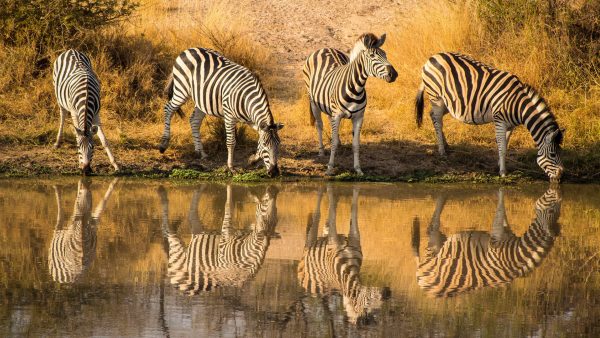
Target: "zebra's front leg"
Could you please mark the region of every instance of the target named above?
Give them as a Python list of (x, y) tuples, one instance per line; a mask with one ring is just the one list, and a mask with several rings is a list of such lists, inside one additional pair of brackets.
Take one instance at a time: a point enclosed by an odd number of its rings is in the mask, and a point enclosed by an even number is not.
[(208, 156), (203, 149), (203, 146), (201, 140), (200, 130), (202, 122), (206, 115), (206, 114), (196, 107), (190, 117), (190, 123), (195, 152), (198, 157), (199, 155), (201, 159), (205, 159)]
[(496, 138), (499, 156), (499, 162), (498, 160), (499, 169), (499, 173), (501, 177), (506, 177), (506, 168), (505, 161), (507, 145), (507, 127), (503, 122), (499, 121), (495, 123)]
[(108, 141), (105, 135), (98, 119), (96, 122), (97, 122), (98, 131), (97, 132), (102, 145), (104, 147), (110, 162), (116, 171), (120, 170), (118, 165), (117, 164), (111, 151), (109, 146)]
[(362, 126), (364, 115), (364, 111), (363, 113), (357, 114), (352, 117), (353, 131), (353, 142), (352, 149), (353, 147), (354, 164), (354, 168), (357, 175), (364, 175), (361, 169), (360, 162), (359, 150), (360, 146), (360, 134)]
[(431, 111), (430, 115), (436, 134), (438, 149), (439, 154), (442, 156), (446, 156), (446, 151), (447, 143), (445, 137), (443, 133), (443, 122), (444, 110), (434, 105)]
[(331, 142), (332, 142), (330, 154), (330, 159), (328, 165), (327, 172), (326, 170), (326, 175), (333, 175), (334, 171), (334, 165), (335, 155), (337, 148), (339, 144), (339, 127), (341, 119), (343, 115), (342, 114), (338, 114), (333, 117), (331, 121), (332, 133), (332, 138)]
[(350, 226), (348, 234), (348, 241), (350, 246), (360, 249), (360, 235), (357, 218), (358, 208), (359, 187), (354, 185), (352, 193), (351, 212)]
[(55, 149), (59, 148), (62, 142), (63, 131), (64, 127), (64, 123), (67, 113), (68, 115), (68, 110), (65, 109), (59, 106), (60, 110), (60, 116), (59, 127), (57, 137), (54, 146)]
[(226, 142), (228, 153), (227, 165), (230, 172), (233, 174), (235, 173), (235, 169), (233, 163), (233, 154), (236, 143), (236, 125), (235, 121), (225, 120), (226, 138)]
[(509, 224), (508, 224), (504, 201), (504, 191), (501, 187), (498, 192), (498, 201), (495, 216), (493, 221), (491, 233), (491, 237), (498, 242), (499, 242), (507, 238), (507, 235), (510, 235), (510, 231), (508, 228)]
[(320, 157), (324, 156), (323, 133), (323, 122), (320, 109), (318, 107), (311, 99), (310, 101), (310, 105), (311, 113), (313, 116), (315, 120), (315, 125), (317, 132), (318, 136), (319, 146), (318, 156)]

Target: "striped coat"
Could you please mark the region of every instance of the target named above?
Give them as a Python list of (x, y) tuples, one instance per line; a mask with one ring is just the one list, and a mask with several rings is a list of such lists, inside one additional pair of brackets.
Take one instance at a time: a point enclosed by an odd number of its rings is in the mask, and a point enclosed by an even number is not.
[(71, 49), (59, 55), (54, 63), (53, 72), (53, 79), (55, 94), (60, 110), (60, 123), (55, 145), (55, 149), (61, 146), (64, 123), (67, 113), (71, 116), (76, 136), (78, 147), (79, 161), (83, 174), (90, 174), (94, 147), (93, 136), (97, 133), (101, 142), (107, 153), (110, 162), (116, 170), (120, 170), (110, 149), (102, 128), (99, 114), (100, 106), (100, 82), (92, 67), (90, 60), (85, 54)]
[(512, 129), (523, 124), (529, 131), (538, 148), (537, 163), (553, 181), (559, 181), (564, 170), (560, 156), (563, 133), (543, 98), (531, 87), (523, 83), (513, 74), (493, 68), (462, 54), (454, 53), (440, 53), (431, 56), (422, 68), (422, 81), (416, 99), (417, 124), (421, 126), (424, 106), (423, 93), (427, 92), (432, 106), (430, 113), (436, 134), (439, 153), (445, 156), (447, 144), (443, 131), (443, 116), (449, 112), (454, 118), (465, 123), (477, 125), (491, 123), (495, 125), (499, 156), (500, 176), (506, 175), (505, 156)]

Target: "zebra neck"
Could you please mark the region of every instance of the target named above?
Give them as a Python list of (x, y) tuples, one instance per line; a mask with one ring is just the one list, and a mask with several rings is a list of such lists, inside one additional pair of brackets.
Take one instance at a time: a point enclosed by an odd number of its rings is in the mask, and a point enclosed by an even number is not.
[(362, 57), (358, 57), (347, 65), (348, 69), (347, 72), (348, 80), (344, 83), (349, 87), (356, 93), (362, 93), (364, 90), (368, 76)]
[(553, 115), (548, 108), (543, 100), (536, 93), (532, 98), (530, 95), (521, 93), (522, 96), (521, 99), (516, 101), (516, 110), (518, 113), (518, 121), (526, 127), (531, 135), (538, 149), (543, 144), (545, 135), (559, 128), (558, 125)]

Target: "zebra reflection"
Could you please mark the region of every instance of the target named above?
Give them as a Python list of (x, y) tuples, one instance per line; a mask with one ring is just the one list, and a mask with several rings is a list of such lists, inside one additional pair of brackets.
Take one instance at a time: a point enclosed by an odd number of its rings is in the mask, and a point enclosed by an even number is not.
[(438, 297), (449, 297), (476, 289), (487, 287), (495, 287), (511, 282), (516, 278), (525, 276), (539, 266), (551, 249), (559, 231), (558, 219), (560, 214), (561, 197), (558, 190), (550, 188), (535, 203), (535, 219), (523, 235), (519, 238), (510, 230), (505, 213), (503, 190), (499, 190), (497, 208), (491, 232), (477, 231), (467, 231), (454, 234), (447, 238), (440, 230), (440, 216), (446, 201), (444, 195), (438, 198), (433, 216), (427, 230), (429, 241), (424, 259), (419, 258), (419, 221), (416, 217), (413, 226), (413, 249), (417, 262), (417, 284), (429, 294)]
[(390, 296), (389, 288), (382, 288), (362, 285), (359, 276), (363, 256), (361, 251), (360, 236), (357, 220), (357, 215), (359, 188), (353, 187), (351, 210), (351, 219), (347, 236), (339, 235), (336, 228), (336, 211), (340, 193), (330, 186), (327, 189), (329, 201), (328, 220), (323, 229), (323, 236), (318, 237), (318, 228), (320, 221), (320, 207), (323, 193), (323, 189), (319, 189), (315, 212), (309, 215), (307, 230), (307, 236), (303, 258), (298, 265), (298, 278), (304, 289), (314, 295), (324, 295), (341, 294), (344, 308), (348, 319), (351, 323), (366, 322), (372, 319), (374, 311), (382, 307), (382, 301)]
[(109, 198), (114, 189), (117, 179), (111, 182), (103, 198), (92, 212), (92, 196), (90, 188), (91, 183), (90, 179), (81, 179), (78, 183), (77, 195), (72, 215), (67, 225), (64, 224), (63, 213), (61, 204), (62, 200), (62, 193), (57, 186), (53, 186), (57, 205), (57, 220), (49, 252), (48, 262), (50, 274), (55, 282), (62, 283), (74, 283), (79, 279), (91, 264), (95, 257), (97, 224)]
[(168, 214), (169, 202), (167, 192), (162, 186), (158, 191), (162, 208), (162, 226), (168, 249), (168, 276), (172, 285), (191, 295), (210, 290), (216, 287), (240, 287), (257, 273), (263, 262), (277, 222), (276, 198), (278, 191), (274, 186), (268, 187), (262, 197), (251, 195), (256, 204), (256, 223), (252, 225), (250, 231), (241, 231), (233, 229), (231, 223), (232, 207), (232, 187), (228, 185), (222, 228), (220, 233), (209, 232), (202, 230), (202, 225), (198, 217), (198, 206), (201, 190), (194, 191), (189, 211), (188, 218), (192, 231), (192, 236), (187, 248), (177, 234), (174, 224), (169, 222)]

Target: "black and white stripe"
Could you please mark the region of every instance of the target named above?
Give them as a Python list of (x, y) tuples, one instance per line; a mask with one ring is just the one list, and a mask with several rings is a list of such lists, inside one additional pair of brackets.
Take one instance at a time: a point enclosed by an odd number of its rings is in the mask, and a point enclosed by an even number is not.
[(324, 228), (322, 237), (317, 236), (320, 219), (320, 205), (324, 190), (320, 190), (317, 200), (315, 213), (309, 215), (307, 230), (307, 237), (303, 257), (298, 266), (298, 278), (304, 289), (312, 294), (327, 294), (333, 292), (338, 292), (342, 295), (345, 312), (350, 322), (355, 323), (368, 320), (382, 305), (382, 300), (389, 297), (389, 289), (362, 285), (359, 276), (363, 258), (360, 243), (360, 235), (357, 220), (358, 196), (358, 188), (353, 188), (351, 212), (351, 219), (348, 236), (338, 235), (336, 228), (336, 212), (339, 195), (335, 192), (333, 187), (328, 187), (329, 203), (329, 211), (328, 220)]
[(186, 247), (168, 221), (168, 197), (165, 188), (158, 189), (162, 207), (163, 228), (168, 248), (168, 274), (172, 285), (191, 295), (210, 290), (216, 287), (240, 287), (257, 273), (263, 262), (277, 222), (276, 196), (278, 191), (273, 187), (269, 187), (261, 199), (255, 198), (256, 205), (256, 223), (250, 231), (237, 231), (231, 227), (232, 201), (232, 188), (228, 185), (224, 219), (220, 233), (203, 231), (197, 213), (200, 191), (195, 191), (191, 203), (189, 214), (189, 219), (192, 230), (192, 238)]
[(499, 169), (501, 177), (506, 174), (505, 158), (509, 139), (512, 131), (516, 126), (523, 125), (529, 130), (538, 149), (537, 163), (549, 177), (551, 181), (559, 181), (564, 170), (560, 157), (560, 146), (563, 137), (563, 133), (545, 102), (533, 88), (523, 83), (513, 74), (492, 68), (467, 56), (455, 53), (441, 53), (431, 56), (422, 69), (422, 81), (416, 99), (417, 124), (421, 126), (423, 113), (423, 92), (427, 91), (432, 105), (431, 116), (436, 133), (439, 153), (444, 156), (447, 143), (442, 130), (444, 114), (449, 113), (455, 118), (465, 123), (477, 125), (494, 122), (499, 155)]
[(89, 180), (81, 179), (78, 184), (78, 190), (73, 212), (68, 224), (64, 226), (62, 206), (62, 194), (58, 187), (54, 186), (57, 205), (57, 221), (49, 251), (48, 262), (50, 275), (55, 282), (62, 283), (75, 283), (89, 267), (95, 258), (97, 225), (101, 215), (118, 179), (114, 179), (111, 183), (102, 200), (92, 213), (92, 197)]
[(227, 165), (233, 171), (233, 151), (236, 143), (235, 134), (236, 123), (241, 122), (251, 125), (259, 134), (257, 153), (250, 158), (250, 162), (256, 162), (262, 159), (270, 175), (273, 176), (278, 174), (277, 158), (280, 141), (277, 131), (282, 128), (282, 124), (275, 123), (265, 92), (258, 78), (248, 69), (235, 63), (213, 50), (202, 48), (193, 48), (182, 52), (176, 60), (173, 69), (172, 76), (167, 87), (167, 93), (169, 101), (164, 107), (165, 119), (165, 127), (159, 148), (162, 153), (168, 148), (170, 137), (170, 124), (173, 113), (177, 112), (182, 115), (180, 108), (191, 96), (195, 106), (190, 121), (195, 152), (203, 158), (207, 156), (203, 149), (200, 134), (200, 128), (202, 121), (206, 115), (215, 116), (224, 120), (227, 137), (228, 160)]
[(539, 266), (551, 249), (559, 231), (557, 222), (559, 217), (561, 200), (557, 190), (550, 189), (537, 200), (535, 206), (536, 218), (524, 234), (519, 238), (509, 230), (505, 212), (502, 190), (500, 191), (498, 205), (491, 232), (475, 231), (460, 232), (447, 238), (440, 230), (440, 217), (446, 198), (438, 199), (435, 211), (428, 229), (429, 244), (424, 259), (419, 259), (418, 251), (418, 219), (416, 219), (413, 231), (413, 246), (417, 259), (417, 284), (429, 294), (438, 297), (448, 297), (484, 287), (494, 287), (509, 283), (516, 278), (525, 276)]
[(322, 134), (323, 124), (321, 117), (321, 111), (329, 116), (332, 128), (332, 141), (330, 157), (327, 172), (328, 176), (333, 173), (335, 153), (339, 142), (339, 126), (342, 118), (352, 119), (353, 127), (353, 142), (354, 168), (358, 174), (362, 174), (359, 158), (360, 132), (362, 125), (367, 100), (365, 86), (368, 77), (376, 77), (391, 82), (395, 81), (397, 73), (387, 59), (386, 54), (381, 48), (385, 40), (385, 33), (379, 38), (369, 33), (361, 35), (356, 43), (349, 57), (344, 53), (336, 49), (328, 48), (319, 50), (311, 54), (306, 60), (303, 70), (305, 84), (309, 94), (311, 122), (315, 123), (319, 140), (319, 156), (324, 156), (324, 150)]
[(54, 63), (53, 78), (56, 98), (60, 109), (60, 125), (55, 145), (55, 149), (61, 145), (64, 122), (66, 115), (70, 113), (76, 134), (80, 166), (84, 174), (90, 173), (94, 147), (93, 137), (97, 132), (103, 146), (106, 150), (109, 159), (115, 170), (119, 170), (102, 129), (99, 113), (100, 107), (100, 83), (92, 68), (89, 58), (83, 53), (73, 50), (68, 50), (58, 56)]

